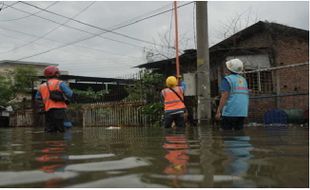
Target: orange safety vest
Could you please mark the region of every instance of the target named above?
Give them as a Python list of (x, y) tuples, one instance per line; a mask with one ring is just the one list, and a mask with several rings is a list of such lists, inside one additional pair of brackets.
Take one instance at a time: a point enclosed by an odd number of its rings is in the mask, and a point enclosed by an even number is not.
[(67, 108), (67, 106), (65, 102), (56, 102), (50, 99), (49, 96), (49, 91), (50, 89), (50, 91), (54, 90), (61, 91), (60, 88), (60, 83), (63, 82), (57, 79), (50, 79), (47, 81), (48, 83), (49, 89), (48, 88), (46, 82), (42, 84), (38, 87), (40, 88), (38, 89), (41, 95), (44, 105), (45, 111), (47, 111), (53, 108)]
[[(164, 107), (165, 111), (171, 110), (184, 109), (185, 107), (185, 105), (184, 104), (176, 94), (168, 88), (164, 88), (161, 93), (164, 98)], [(177, 86), (172, 89), (184, 100), (183, 92), (182, 88)]]

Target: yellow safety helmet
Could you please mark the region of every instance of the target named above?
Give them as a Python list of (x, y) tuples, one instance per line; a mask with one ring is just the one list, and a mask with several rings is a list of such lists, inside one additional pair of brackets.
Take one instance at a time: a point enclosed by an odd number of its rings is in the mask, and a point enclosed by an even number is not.
[(175, 76), (170, 76), (166, 79), (166, 83), (167, 87), (173, 87), (177, 86), (177, 80)]

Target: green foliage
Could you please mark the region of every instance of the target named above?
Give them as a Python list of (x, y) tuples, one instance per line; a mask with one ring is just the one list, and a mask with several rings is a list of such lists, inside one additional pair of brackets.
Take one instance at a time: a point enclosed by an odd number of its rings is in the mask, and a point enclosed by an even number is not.
[(153, 125), (160, 125), (163, 112), (163, 104), (160, 102), (156, 102), (152, 103), (149, 103), (143, 106), (142, 109), (142, 113), (148, 117), (150, 121)]
[(147, 102), (145, 103), (147, 104), (142, 107), (142, 113), (148, 117), (151, 121), (153, 124), (158, 125), (161, 120), (161, 116), (163, 113), (163, 105), (161, 101), (160, 95), (160, 91), (164, 88), (164, 78), (162, 74), (156, 73), (151, 72), (151, 71), (146, 70), (140, 72), (140, 76), (141, 76), (140, 80), (136, 81), (134, 85), (125, 89), (128, 91), (129, 95), (126, 99), (127, 100), (141, 100)]
[[(15, 98), (16, 94), (19, 93), (30, 93), (32, 88), (32, 82), (36, 79), (35, 77), (37, 73), (34, 67), (30, 66), (24, 67), (26, 66), (20, 67), (22, 66), (18, 67), (13, 71), (7, 73), (7, 75), (1, 75), (0, 78), (0, 105), (9, 105), (9, 101), (10, 101)], [(18, 107), (17, 103), (16, 102), (14, 103), (10, 103), (10, 105), (16, 106)]]
[(68, 110), (77, 111), (77, 110), (80, 111), (82, 110), (82, 104), (74, 103), (70, 103), (70, 107), (69, 105)]
[(8, 104), (8, 100), (9, 102), (12, 98), (14, 94), (13, 90), (12, 89), (12, 85), (11, 80), (6, 77), (1, 75), (0, 78), (0, 105), (5, 106), (9, 105)]
[(148, 102), (156, 102), (160, 101), (160, 90), (164, 87), (163, 84), (164, 79), (162, 74), (156, 73), (146, 70), (142, 71), (140, 71), (140, 77), (141, 79), (137, 81), (136, 82), (133, 86), (127, 88), (126, 90), (128, 91), (129, 95), (126, 99), (127, 100), (145, 100)]
[(14, 83), (13, 88), (14, 92), (24, 93), (31, 92), (32, 84), (33, 80), (35, 80), (35, 75), (36, 77), (37, 73), (34, 67), (30, 66), (25, 66), (21, 67), (17, 67), (12, 73)]
[(73, 91), (75, 95), (76, 96), (80, 99), (91, 99), (95, 101), (98, 101), (103, 99), (103, 97), (108, 93), (105, 91), (100, 91), (96, 92), (91, 88), (89, 87), (87, 90), (87, 91), (75, 89), (73, 89)]

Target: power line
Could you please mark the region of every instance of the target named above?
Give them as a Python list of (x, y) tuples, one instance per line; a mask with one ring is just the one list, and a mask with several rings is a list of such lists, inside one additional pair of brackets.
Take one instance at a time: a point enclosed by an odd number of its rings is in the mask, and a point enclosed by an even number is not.
[[(122, 54), (120, 54), (113, 52), (108, 51), (96, 48), (90, 47), (85, 46), (76, 44), (76, 45), (73, 46), (84, 48), (85, 49), (97, 51), (103, 53), (107, 53), (119, 56), (132, 58), (137, 59), (141, 59), (138, 57), (130, 56)], [(5, 30), (11, 31), (22, 34), (28, 36), (34, 37), (38, 37), (38, 36), (31, 34), (10, 29), (2, 27), (0, 27), (0, 29)], [(44, 39), (52, 42), (63, 43), (61, 42), (56, 40), (48, 39), (50, 38), (46, 38)], [(0, 34), (6, 36), (13, 39), (20, 40), (22, 40), (11, 36), (9, 36), (5, 34)], [(0, 53), (2, 53), (1, 51)]]
[(7, 5), (3, 2), (2, 4), (7, 6), (3, 8), (2, 7), (0, 11), (2, 11), (10, 7), (19, 3), (19, 1), (16, 2), (9, 5)]
[[(173, 9), (169, 9), (159, 13), (149, 16), (133, 22), (129, 24), (112, 29), (114, 30), (119, 29), (142, 21), (165, 13), (170, 11)], [(137, 47), (141, 48), (145, 48), (137, 45), (126, 42), (115, 40), (110, 38), (106, 38), (101, 36), (98, 36), (98, 37), (112, 41), (125, 44), (128, 45)], [(98, 35), (84, 30), (83, 30), (73, 27), (66, 25), (62, 25), (76, 30), (77, 30), (88, 33), (89, 34), (94, 35)], [(43, 19), (50, 21), (57, 24), (61, 24), (59, 23), (54, 21), (46, 18), (31, 14), (33, 15), (30, 16), (36, 16)], [(190, 2), (179, 6), (178, 8), (181, 7), (188, 5), (194, 2)], [(29, 12), (18, 9), (14, 7), (11, 8), (24, 12), (29, 13)], [(40, 8), (41, 11), (47, 11), (47, 10)], [(73, 19), (67, 18), (71, 20)], [(153, 43), (153, 44), (157, 45), (154, 43)], [(106, 33), (105, 31), (104, 33)], [(169, 48), (171, 48), (170, 46)]]
[[(168, 44), (170, 47), (171, 41), (171, 37), (172, 25), (173, 15), (173, 11), (171, 11), (170, 21), (169, 28), (169, 35), (168, 33), (169, 37), (169, 40)], [(173, 4), (171, 4), (172, 8), (173, 10)], [(169, 51), (169, 55), (170, 57), (170, 53)]]
[[(126, 42), (121, 41), (105, 37), (101, 36), (99, 36), (103, 33), (99, 33), (101, 34), (99, 35), (96, 34), (85, 30), (70, 26), (65, 24), (66, 25), (62, 25), (64, 26), (68, 28), (69, 28), (79, 31), (93, 35), (94, 37), (98, 37), (104, 39), (116, 42), (128, 45), (141, 48), (145, 48), (140, 46), (139, 46), (135, 44), (133, 44)], [(31, 15), (51, 22), (52, 22), (59, 25), (63, 23), (60, 23), (50, 19), (37, 15)], [(32, 14), (32, 13), (19, 9), (15, 7), (11, 6), (12, 9), (17, 10), (21, 12), (27, 13), (28, 14)]]
[[(173, 10), (173, 8), (157, 13), (143, 18), (132, 22), (128, 24), (122, 26), (116, 27), (110, 30), (112, 31), (116, 30), (132, 25), (143, 21), (149, 19), (163, 14), (169, 12)], [(186, 3), (178, 6), (177, 8), (180, 8), (190, 4), (194, 2), (188, 2), (190, 3)]]
[(105, 32), (101, 34), (108, 33), (112, 33), (116, 35), (122, 36), (127, 38), (141, 42), (158, 46), (161, 46), (152, 42), (140, 39), (124, 34), (110, 30), (97, 26), (96, 26), (92, 24), (86, 23), (79, 20), (73, 19), (61, 14), (53, 12), (54, 11), (45, 10), (35, 5), (33, 5), (29, 3), (21, 1), (21, 3), (25, 4), (27, 5), (38, 9), (64, 18), (71, 19), (71, 20), (81, 24), (84, 25), (100, 30)]
[[(18, 61), (26, 59), (40, 55), (50, 52), (54, 50), (55, 50), (69, 46), (74, 44), (77, 43), (99, 36), (103, 33), (98, 33), (100, 34), (93, 34), (93, 36), (88, 37), (77, 40), (74, 41), (66, 44), (64, 44), (60, 46), (46, 50), (42, 52), (38, 53), (28, 56), (21, 58), (15, 61)], [(77, 22), (81, 22), (82, 21), (78, 21), (74, 19), (68, 18), (70, 17), (62, 16), (64, 17)], [(104, 34), (105, 33), (110, 32), (103, 29), (105, 31)], [(25, 2), (20, 2), (23, 3), (25, 4)], [(34, 6), (32, 5), (30, 4), (30, 6)], [(38, 9), (42, 10), (41, 8)], [(42, 17), (45, 19), (47, 18)], [(155, 44), (153, 43), (152, 43), (153, 45)], [(39, 15), (34, 15), (37, 16)], [(51, 21), (54, 22), (56, 21)], [(114, 33), (116, 32), (111, 32)], [(188, 4), (190, 4), (189, 2)], [(184, 4), (183, 6), (185, 6)], [(14, 8), (13, 6), (12, 8)], [(50, 12), (49, 10), (48, 12)], [(57, 14), (56, 12), (55, 14)]]
[[(4, 22), (13, 21), (24, 19), (39, 13), (43, 11), (41, 10), (36, 12), (35, 12), (26, 16), (21, 17), (17, 18), (4, 20), (0, 20), (0, 22)], [(57, 1), (55, 2), (54, 2), (49, 5), (45, 8), (43, 9), (47, 9), (53, 6), (59, 2)], [(9, 5), (11, 6), (7, 6), (6, 8), (13, 6), (14, 5)]]
[[(4, 53), (6, 53), (11, 52), (21, 48), (29, 45), (43, 38), (53, 32), (67, 23), (71, 21), (69, 18), (68, 20), (61, 24), (60, 24), (46, 33), (29, 42), (26, 43), (18, 47), (16, 47)], [(78, 16), (88, 9), (91, 6), (95, 3), (95, 1), (91, 3), (90, 4), (80, 11), (75, 15), (71, 18), (74, 18)]]
[[(26, 59), (40, 55), (53, 51), (59, 49), (72, 45), (76, 43), (77, 43), (87, 40), (91, 39), (92, 38), (97, 36), (91, 36), (89, 37), (80, 39), (66, 44), (60, 45), (62, 46), (57, 46), (57, 47), (46, 50), (39, 53), (38, 53), (31, 55), (18, 59), (14, 61), (10, 61), (13, 62), (20, 61)], [(98, 34), (96, 35), (100, 35), (102, 34)]]
[(167, 7), (168, 6), (170, 6), (170, 2), (169, 4), (167, 4), (161, 7), (148, 12), (132, 18), (128, 19), (125, 21), (110, 27), (109, 28), (111, 29), (127, 24), (131, 22), (135, 22), (136, 20), (141, 18), (141, 17), (143, 18), (149, 15), (149, 14), (153, 14), (156, 13), (161, 10)]
[(2, 8), (1, 6), (0, 11), (3, 9), (4, 5), (3, 1), (2, 4)]

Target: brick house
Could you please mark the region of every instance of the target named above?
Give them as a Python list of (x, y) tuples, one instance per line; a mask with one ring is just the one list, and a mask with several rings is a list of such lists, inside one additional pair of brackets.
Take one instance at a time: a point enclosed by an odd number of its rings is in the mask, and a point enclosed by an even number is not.
[[(251, 91), (249, 122), (262, 122), (264, 113), (269, 110), (274, 108), (287, 109), (299, 109), (304, 111), (309, 109), (309, 31), (295, 28), (279, 24), (260, 21), (252, 25), (213, 46), (209, 48), (210, 54), (210, 69), (211, 91), (211, 97), (219, 96), (219, 87), (223, 74), (223, 70), (225, 61), (232, 58), (240, 58), (245, 64), (246, 77)], [(175, 66), (175, 58), (141, 65), (137, 67), (151, 69), (166, 75), (174, 74)], [(196, 67), (196, 50), (187, 50), (184, 54), (180, 56), (181, 73), (192, 72)]]

